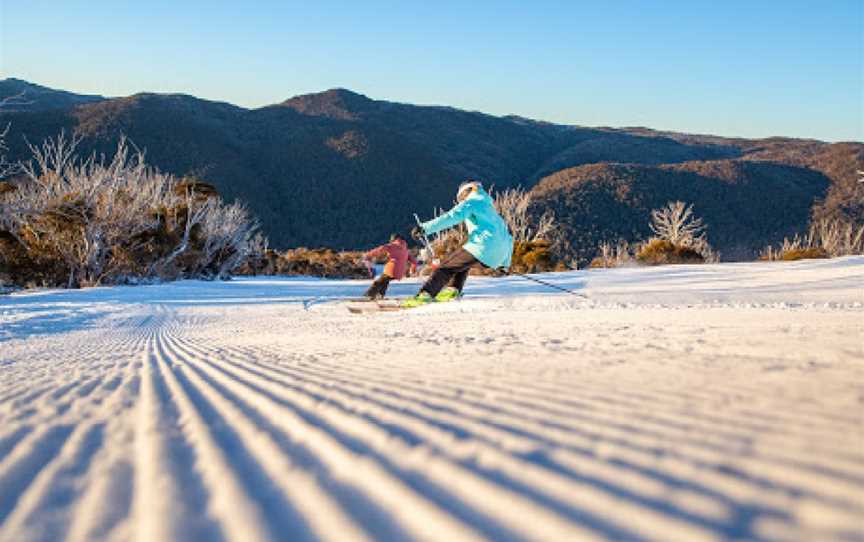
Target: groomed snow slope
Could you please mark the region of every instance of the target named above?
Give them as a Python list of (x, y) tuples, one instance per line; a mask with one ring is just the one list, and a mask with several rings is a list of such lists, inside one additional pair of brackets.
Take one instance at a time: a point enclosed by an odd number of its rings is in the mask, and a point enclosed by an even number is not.
[[(864, 540), (864, 257), (780, 264), (734, 264), (564, 273), (543, 277), (588, 295), (587, 300), (554, 292), (519, 278), (469, 280), (466, 300), (397, 313), (355, 316), (335, 302), (302, 307), (308, 297), (357, 295), (365, 282), (256, 278), (220, 283), (185, 282), (153, 286), (34, 292), (0, 297), (0, 540), (412, 540), (548, 540), (641, 539), (688, 542), (723, 539), (810, 540)], [(412, 293), (418, 284), (406, 281), (395, 286), (393, 294)]]

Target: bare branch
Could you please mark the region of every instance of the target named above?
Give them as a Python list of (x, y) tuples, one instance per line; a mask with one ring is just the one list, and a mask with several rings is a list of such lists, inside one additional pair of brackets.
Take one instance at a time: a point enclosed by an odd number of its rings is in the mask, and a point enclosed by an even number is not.
[(656, 209), (651, 212), (651, 222), (650, 227), (652, 231), (658, 238), (666, 240), (678, 245), (687, 246), (692, 246), (703, 240), (705, 227), (701, 219), (695, 217), (692, 212), (693, 205), (688, 206), (682, 201), (670, 202), (662, 209)]
[[(8, 162), (5, 153), (8, 149), (5, 142), (7, 136), (11, 127), (11, 123), (7, 123), (0, 132), (0, 180), (16, 173), (21, 169), (18, 164)], [(0, 111), (5, 107), (13, 105), (30, 104), (23, 100), (24, 93), (22, 92), (16, 95), (7, 97), (0, 99)]]
[(32, 145), (33, 159), (24, 166), (25, 180), (0, 198), (0, 227), (17, 241), (31, 263), (31, 267), (55, 269), (52, 276), (64, 275), (63, 282), (73, 286), (154, 277), (171, 278), (184, 275), (225, 276), (240, 264), (262, 241), (253, 237), (257, 226), (241, 204), (226, 205), (216, 197), (205, 197), (191, 190), (179, 189), (177, 179), (146, 166), (143, 153), (121, 137), (113, 157), (79, 159), (76, 153), (80, 138), (61, 135), (38, 146)]
[(531, 194), (520, 187), (500, 191), (495, 197), (495, 207), (506, 223), (515, 242), (520, 243), (544, 240), (551, 240), (557, 229), (557, 222), (552, 211), (548, 210), (538, 217), (530, 212)]

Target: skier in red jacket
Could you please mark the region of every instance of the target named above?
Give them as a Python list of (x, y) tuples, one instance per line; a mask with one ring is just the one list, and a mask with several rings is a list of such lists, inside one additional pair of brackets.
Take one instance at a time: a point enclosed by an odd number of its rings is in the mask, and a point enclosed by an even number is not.
[(364, 258), (371, 259), (386, 255), (388, 259), (381, 275), (374, 281), (364, 295), (371, 299), (378, 299), (384, 297), (391, 280), (399, 280), (404, 277), (407, 265), (410, 261), (412, 274), (416, 271), (417, 261), (409, 252), (405, 239), (400, 234), (392, 234), (389, 242), (365, 253)]

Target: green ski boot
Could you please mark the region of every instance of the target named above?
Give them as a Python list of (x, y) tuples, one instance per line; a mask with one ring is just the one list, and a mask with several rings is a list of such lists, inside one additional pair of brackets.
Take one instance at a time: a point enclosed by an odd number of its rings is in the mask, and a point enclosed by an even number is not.
[(401, 306), (403, 308), (413, 308), (421, 306), (436, 301), (428, 292), (422, 291), (417, 295), (413, 297), (408, 298), (402, 301)]
[(462, 292), (457, 289), (453, 287), (448, 287), (437, 293), (439, 294), (435, 297), (435, 301), (440, 302), (445, 302), (452, 301), (458, 299), (462, 297)]

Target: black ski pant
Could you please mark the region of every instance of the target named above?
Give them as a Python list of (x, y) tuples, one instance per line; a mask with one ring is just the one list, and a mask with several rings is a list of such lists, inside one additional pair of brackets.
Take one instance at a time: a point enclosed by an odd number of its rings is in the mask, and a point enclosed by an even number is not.
[(382, 274), (374, 280), (364, 295), (370, 299), (383, 298), (386, 294), (389, 284), (392, 279), (393, 278), (386, 274)]
[(421, 288), (421, 292), (425, 291), (434, 298), (443, 288), (449, 284), (461, 292), (467, 279), (470, 269), (476, 266), (481, 266), (486, 267), (470, 253), (463, 248), (461, 248), (446, 257)]

